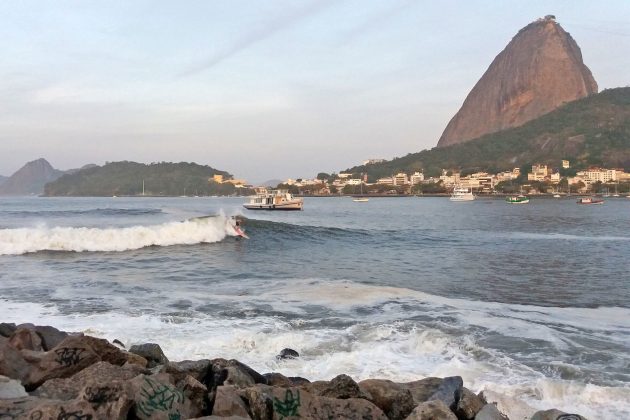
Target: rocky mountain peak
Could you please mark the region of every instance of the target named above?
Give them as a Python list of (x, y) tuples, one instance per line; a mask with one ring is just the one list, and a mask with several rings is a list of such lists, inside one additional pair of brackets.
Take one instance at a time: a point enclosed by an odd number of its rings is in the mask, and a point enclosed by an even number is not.
[(55, 180), (61, 176), (64, 172), (54, 169), (46, 159), (41, 158), (27, 163), (21, 168), (3, 182), (0, 186), (0, 195), (20, 195), (41, 194), (43, 191), (43, 186), (49, 182)]
[(438, 147), (461, 143), (475, 139), (486, 134), (521, 125), (553, 110), (566, 103), (598, 92), (598, 87), (588, 67), (583, 63), (581, 51), (574, 39), (556, 21), (554, 15), (547, 15), (522, 28), (495, 59), (468, 95), (460, 109), (448, 124), (438, 143)]

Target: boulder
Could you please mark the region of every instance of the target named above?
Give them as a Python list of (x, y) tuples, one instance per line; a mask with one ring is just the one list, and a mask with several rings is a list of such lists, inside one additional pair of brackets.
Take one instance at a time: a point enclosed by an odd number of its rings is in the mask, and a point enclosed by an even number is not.
[(193, 410), (191, 415), (198, 416), (204, 413), (210, 413), (210, 407), (207, 387), (188, 374), (184, 379), (177, 382), (177, 388), (182, 390), (185, 397), (191, 401)]
[(124, 382), (116, 381), (105, 384), (96, 381), (91, 385), (85, 386), (80, 392), (78, 400), (82, 400), (87, 402), (94, 413), (93, 419), (109, 419), (126, 420), (134, 403), (125, 390)]
[(170, 362), (164, 365), (163, 371), (172, 375), (176, 381), (183, 379), (187, 376), (191, 376), (198, 381), (205, 384), (211, 368), (211, 361), (207, 359), (201, 359), (203, 360), (193, 361), (188, 360), (177, 362)]
[(369, 400), (381, 409), (387, 416), (390, 420), (400, 420), (406, 418), (413, 410), (416, 405), (410, 390), (398, 384), (388, 380), (378, 379), (370, 379), (359, 382), (361, 389), (369, 394)]
[(294, 386), (293, 382), (285, 376), (279, 373), (266, 373), (262, 375), (265, 379), (267, 384), (271, 386), (280, 387), (290, 387)]
[(453, 410), (457, 416), (458, 420), (470, 420), (474, 419), (476, 415), (487, 403), (487, 402), (482, 395), (478, 396), (471, 391), (466, 388), (463, 388), (459, 399), (454, 410)]
[(122, 420), (126, 420), (130, 403), (119, 400), (115, 402), (101, 403), (92, 403), (83, 399), (79, 399), (68, 401), (61, 401), (28, 397), (24, 398), (11, 400), (0, 400), (0, 413), (10, 419), (30, 419), (35, 420), (42, 419), (64, 419), (68, 420), (72, 419), (81, 420), (103, 419)]
[(456, 416), (442, 400), (431, 400), (419, 404), (406, 419), (409, 420), (457, 420)]
[(475, 420), (509, 420), (508, 417), (501, 413), (498, 409), (495, 404), (486, 404), (477, 414), (475, 417)]
[(17, 328), (15, 323), (0, 323), (0, 336), (6, 337), (10, 337)]
[(0, 399), (11, 399), (24, 397), (28, 396), (28, 395), (19, 380), (11, 379), (5, 376), (0, 376)]
[(288, 348), (284, 348), (276, 357), (278, 359), (291, 359), (298, 358), (300, 354), (296, 351), (292, 349)]
[(192, 403), (184, 394), (184, 392), (178, 389), (170, 382), (171, 378), (169, 374), (159, 374), (150, 376), (144, 375), (140, 375), (124, 384), (126, 393), (134, 402), (132, 409), (133, 415), (137, 418), (143, 420), (159, 420), (182, 419), (200, 416), (199, 407), (193, 407)]
[(226, 385), (232, 385), (238, 388), (246, 388), (254, 385), (255, 381), (248, 373), (239, 366), (226, 366), (225, 370), (227, 374), (224, 383)]
[(19, 351), (24, 349), (34, 351), (41, 351), (43, 350), (41, 337), (33, 330), (25, 328), (17, 328), (9, 338), (9, 344)]
[(580, 415), (576, 414), (571, 414), (555, 409), (550, 409), (552, 410), (539, 411), (535, 413), (531, 418), (531, 420), (586, 420), (586, 418)]
[(134, 365), (118, 366), (105, 362), (98, 362), (67, 378), (59, 378), (51, 379), (47, 381), (31, 394), (37, 396), (44, 398), (63, 400), (69, 400), (77, 398), (85, 387), (90, 387), (107, 386), (112, 383), (117, 382), (123, 382), (131, 379), (141, 374), (147, 374), (146, 370)]
[(387, 420), (385, 414), (375, 405), (364, 399), (349, 398), (344, 400), (324, 397), (315, 396), (300, 388), (287, 388), (271, 387), (266, 385), (258, 384), (256, 386), (242, 390), (243, 398), (247, 399), (252, 419), (270, 419), (277, 420), (295, 417), (303, 419), (335, 419), (340, 418), (352, 420), (364, 419)]
[(116, 365), (123, 365), (127, 359), (123, 352), (103, 339), (86, 336), (68, 336), (52, 350), (44, 353), (23, 351), (21, 353), (25, 360), (30, 363), (32, 367), (27, 377), (21, 380), (28, 392), (32, 391), (46, 381), (55, 378), (67, 378), (89, 366), (101, 360)]
[(0, 342), (0, 375), (6, 376), (10, 378), (22, 381), (28, 376), (32, 368), (31, 364), (25, 360), (21, 352), (9, 344), (9, 340), (5, 338), (1, 344)]
[(410, 390), (416, 404), (432, 400), (440, 400), (453, 410), (461, 394), (463, 386), (463, 379), (459, 376), (453, 377), (439, 378), (431, 377), (420, 380), (407, 383), (400, 383), (401, 386)]
[(220, 417), (239, 416), (249, 418), (249, 415), (246, 404), (239, 394), (234, 386), (226, 385), (224, 386), (219, 386), (216, 390), (214, 404), (212, 410), (212, 414)]
[(345, 374), (341, 374), (329, 381), (316, 381), (302, 386), (302, 388), (314, 395), (332, 398), (342, 399), (355, 398), (360, 398), (369, 399), (365, 392), (363, 392), (359, 386), (352, 378)]
[(148, 361), (147, 367), (151, 368), (155, 367), (159, 365), (164, 365), (169, 362), (167, 358), (164, 354), (161, 348), (158, 344), (152, 343), (146, 343), (144, 344), (136, 345), (132, 345), (129, 350), (130, 353), (136, 354), (144, 358)]
[(60, 343), (67, 337), (68, 337), (68, 333), (59, 330), (51, 326), (35, 326), (34, 330), (41, 338), (42, 342), (42, 346), (45, 351), (49, 351), (55, 347)]
[(148, 361), (143, 357), (133, 353), (125, 352), (125, 357), (126, 355), (127, 360), (124, 365), (133, 365), (138, 366), (142, 368), (147, 368), (148, 364)]
[(294, 386), (301, 386), (312, 382), (308, 381), (310, 380), (300, 377), (288, 377), (288, 378)]

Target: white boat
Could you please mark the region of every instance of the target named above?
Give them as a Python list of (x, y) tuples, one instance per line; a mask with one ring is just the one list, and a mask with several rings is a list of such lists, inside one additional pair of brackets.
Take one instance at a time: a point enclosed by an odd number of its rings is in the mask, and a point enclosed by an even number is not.
[(256, 188), (256, 196), (250, 197), (249, 203), (242, 205), (249, 210), (282, 210), (286, 211), (295, 210), (303, 210), (303, 198), (294, 198), (293, 195), (286, 190), (269, 190), (265, 188)]
[(475, 197), (472, 192), (473, 191), (466, 188), (459, 187), (455, 187), (450, 197), (450, 200), (453, 201), (458, 202), (471, 201), (475, 199)]
[(553, 198), (561, 198), (561, 195), (557, 193), (553, 195)]
[(369, 198), (365, 198), (366, 197), (362, 198), (354, 198), (353, 201), (356, 202), (368, 202), (369, 200)]

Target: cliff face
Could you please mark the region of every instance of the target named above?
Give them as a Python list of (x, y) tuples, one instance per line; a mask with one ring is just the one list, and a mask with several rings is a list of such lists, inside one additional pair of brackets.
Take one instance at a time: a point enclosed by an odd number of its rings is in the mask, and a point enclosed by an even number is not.
[(39, 194), (43, 193), (45, 184), (55, 180), (61, 176), (64, 172), (54, 169), (46, 159), (39, 159), (28, 163), (0, 184), (0, 195), (22, 195)]
[(438, 143), (438, 148), (475, 139), (486, 134), (521, 125), (553, 110), (563, 104), (597, 92), (597, 85), (590, 71), (583, 62), (580, 48), (571, 36), (551, 16), (538, 20), (521, 29), (501, 53), (497, 56), (466, 98), (461, 108), (448, 124)]

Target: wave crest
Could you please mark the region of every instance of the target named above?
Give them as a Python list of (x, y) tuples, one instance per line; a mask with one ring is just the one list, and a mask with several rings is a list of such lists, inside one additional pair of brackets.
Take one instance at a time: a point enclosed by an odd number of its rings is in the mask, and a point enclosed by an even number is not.
[(18, 255), (43, 251), (63, 251), (74, 252), (97, 251), (107, 252), (132, 250), (150, 246), (186, 245), (217, 242), (228, 236), (233, 236), (234, 232), (226, 216), (220, 215), (215, 217), (200, 218), (183, 221), (171, 222), (155, 225), (112, 228), (66, 227), (47, 227), (4, 229), (0, 229), (0, 255)]

